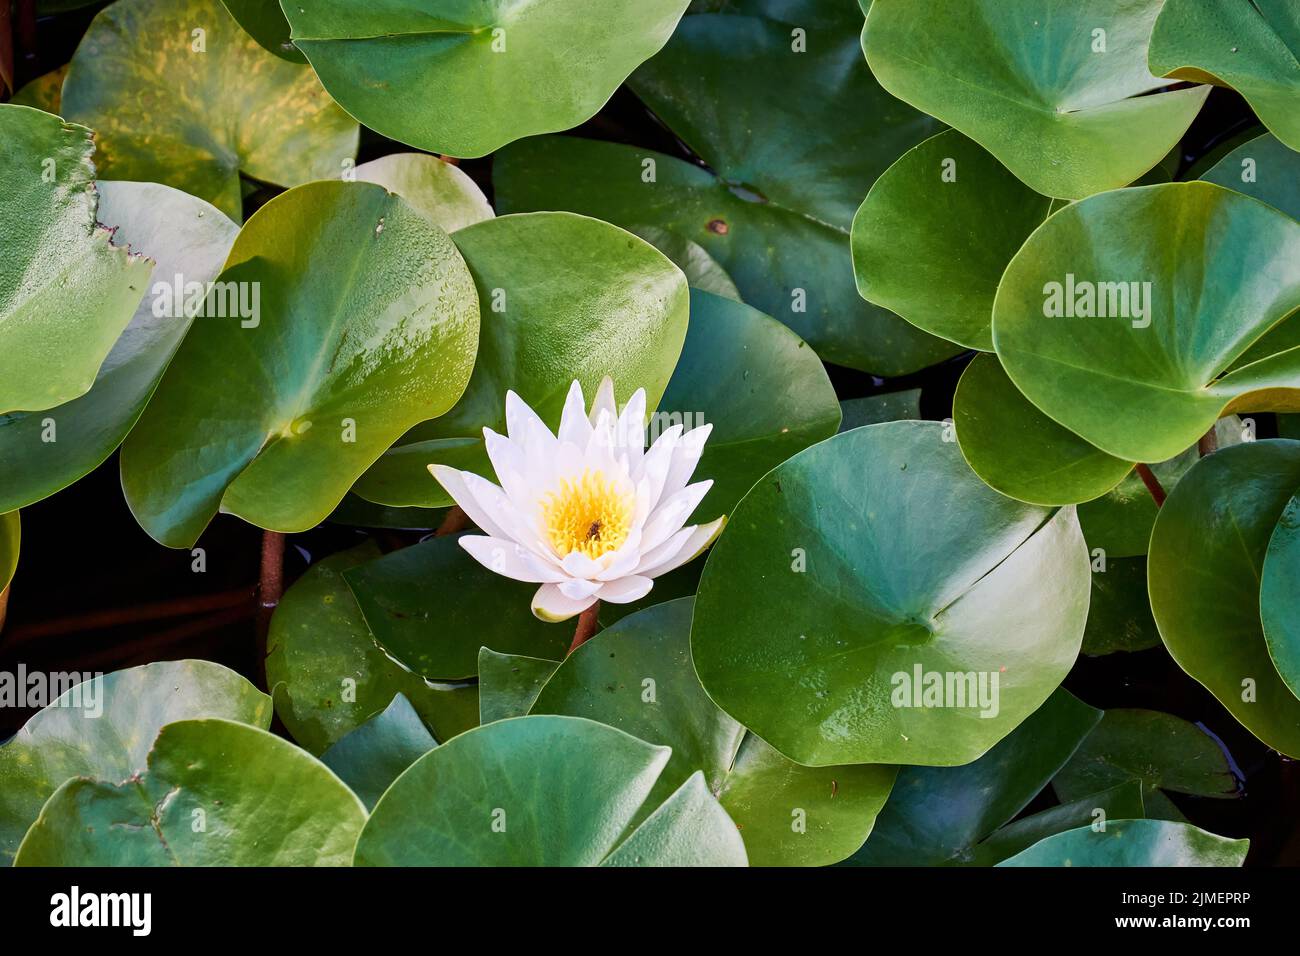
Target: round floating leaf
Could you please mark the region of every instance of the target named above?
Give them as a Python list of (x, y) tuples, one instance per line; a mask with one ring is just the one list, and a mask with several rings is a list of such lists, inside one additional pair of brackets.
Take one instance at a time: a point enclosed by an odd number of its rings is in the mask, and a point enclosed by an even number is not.
[(1159, 512), (1152, 535), (1148, 559), (1148, 579), (1152, 610), (1164, 644), (1181, 668), (1206, 687), (1252, 733), (1270, 747), (1300, 758), (1300, 702), (1276, 671), (1260, 621), (1261, 574), (1272, 533), (1300, 482), (1300, 442), (1278, 439), (1248, 443), (1221, 450), (1199, 461), (1174, 489)]
[(862, 44), (871, 69), (887, 91), (949, 124), (985, 147), (1027, 185), (1042, 195), (1073, 199), (1132, 183), (1161, 161), (1187, 130), (1209, 92), (1208, 86), (1157, 93), (1166, 84), (1152, 75), (1147, 66), (1147, 43), (1158, 8), (1155, 3), (1078, 0), (1065, 6), (1036, 0), (952, 0), (941, 7), (904, 0), (861, 0), (869, 10)]
[(1044, 788), (1103, 716), (1101, 712), (1084, 704), (1063, 689), (1056, 690), (1041, 707), (979, 759), (960, 767), (903, 767), (871, 837), (847, 864), (855, 866), (918, 866), (975, 863), (979, 845), (1000, 826), (1015, 817)]
[(672, 755), (647, 804), (647, 811), (698, 771), (739, 827), (752, 865), (826, 865), (842, 860), (862, 844), (889, 792), (896, 770), (891, 766), (850, 766), (811, 768), (794, 764), (728, 717), (708, 698), (692, 667), (689, 644), (692, 601), (686, 598), (658, 605), (624, 618), (575, 650), (558, 667), (537, 696), (531, 713), (568, 715), (593, 719), (672, 749)]
[(1165, 0), (1150, 36), (1150, 69), (1158, 75), (1202, 83), (1215, 83), (1235, 88), (1247, 101), (1263, 123), (1292, 149), (1300, 149), (1300, 114), (1296, 109), (1300, 96), (1300, 9), (1290, 0), (1236, 0), (1210, 4), (1200, 0)]
[[(18, 866), (346, 866), (366, 816), (363, 804), (326, 766), (292, 744), (261, 729), (221, 719), (181, 720), (163, 727), (148, 755), (147, 768), (124, 783), (84, 778), (67, 780), (50, 798), (22, 842), (14, 862)], [(194, 826), (201, 813), (203, 827)]]
[(828, 361), (885, 375), (904, 375), (956, 353), (954, 347), (922, 332), (856, 295), (848, 240), (854, 213), (872, 183), (899, 155), (939, 129), (935, 121), (897, 102), (880, 88), (863, 62), (856, 38), (861, 20), (848, 10), (797, 20), (804, 40), (792, 40), (791, 25), (746, 15), (695, 15), (685, 18), (665, 50), (634, 74), (631, 87), (704, 162), (707, 168), (633, 147), (566, 138), (525, 141), (501, 152), (494, 169), (498, 205), (508, 211), (567, 208), (631, 227), (660, 226), (700, 245), (729, 272), (746, 302), (790, 326)]
[(1142, 787), (1133, 781), (1104, 791), (1093, 793), (1074, 801), (1057, 805), (1014, 821), (1000, 828), (974, 848), (965, 863), (975, 866), (992, 866), (1017, 854), (1049, 836), (1087, 825), (1092, 827), (1099, 819), (1114, 820), (1143, 819), (1145, 814)]
[(1219, 744), (1198, 726), (1170, 714), (1140, 709), (1111, 709), (1053, 780), (1053, 788), (1064, 803), (1130, 781), (1141, 782), (1147, 818), (1183, 820), (1183, 816), (1160, 790), (1216, 798), (1230, 798), (1238, 795), (1237, 781)]
[(407, 698), (399, 693), (385, 710), (343, 737), (322, 754), (320, 759), (371, 809), (390, 784), (418, 758), (436, 746), (436, 742)]
[[(583, 718), (531, 716), (499, 721), (462, 734), (418, 760), (381, 798), (356, 844), (357, 865), (568, 866), (597, 865), (611, 853), (645, 801), (669, 757), (669, 749), (648, 744), (618, 730)], [(644, 863), (656, 862), (643, 840), (638, 840)], [(656, 845), (673, 846), (658, 824)], [(714, 827), (723, 822), (711, 814)]]
[(605, 375), (611, 376), (620, 405), (644, 386), (649, 409), (657, 405), (677, 363), (687, 331), (690, 298), (683, 273), (651, 245), (607, 223), (566, 213), (506, 216), (460, 230), (454, 238), (478, 285), (483, 320), (477, 360), (466, 394), (449, 414), (411, 429), (356, 485), (357, 493), (368, 500), (394, 506), (440, 507), (453, 503), (426, 467), (435, 462), (493, 477), (482, 437), (483, 426), (505, 432), (505, 394), (513, 389), (553, 428), (557, 427), (566, 393), (575, 378), (590, 398)]
[(823, 365), (811, 348), (777, 321), (741, 303), (694, 289), (691, 294), (691, 320), (680, 360), (652, 422), (659, 434), (674, 424), (683, 424), (687, 431), (709, 422), (713, 427), (693, 480), (712, 479), (715, 483), (692, 521), (709, 520), (730, 512), (759, 477), (795, 453), (837, 432), (841, 411)]
[(67, 64), (47, 73), (26, 84), (13, 95), (10, 101), (12, 104), (32, 107), (53, 114), (61, 114), (61, 91), (63, 82), (67, 72)]
[(1264, 134), (1237, 147), (1206, 172), (1201, 179), (1244, 193), (1269, 204), (1300, 221), (1300, 153), (1284, 145), (1272, 134)]
[[(13, 578), (17, 565), (21, 539), (20, 516), (17, 511), (0, 514), (0, 595), (4, 594)], [(0, 624), (3, 624), (3, 601), (0, 599)]]
[(955, 130), (946, 130), (905, 153), (874, 184), (853, 221), (852, 248), (858, 290), (865, 299), (899, 314), (917, 327), (964, 346), (989, 351), (993, 349), (991, 327), (994, 296), (1005, 266), (1052, 209), (1054, 201), (1029, 189), (979, 145)]
[(1280, 676), (1296, 696), (1300, 698), (1300, 588), (1296, 587), (1300, 579), (1300, 494), (1288, 501), (1271, 535), (1263, 565), (1260, 602), (1263, 628), (1270, 656)]
[(278, 0), (222, 0), (223, 5), (240, 26), (265, 49), (290, 62), (306, 63), (306, 57), (292, 44), (289, 25)]
[(1051, 836), (998, 865), (1024, 867), (1072, 866), (1077, 867), (1171, 867), (1200, 866), (1208, 867), (1241, 866), (1249, 846), (1249, 841), (1224, 838), (1185, 823), (1156, 820), (1109, 820), (1103, 833), (1095, 831), (1090, 825)]
[(743, 302), (734, 282), (719, 263), (698, 243), (665, 229), (653, 226), (646, 226), (630, 230), (654, 246), (682, 270), (691, 288)]
[(1107, 453), (1129, 461), (1154, 462), (1171, 458), (1195, 443), (1225, 411), (1270, 411), (1300, 405), (1300, 350), (1292, 348), (1295, 330), (1269, 331), (1300, 304), (1300, 223), (1263, 203), (1212, 184), (1196, 182), (1120, 190), (1095, 196), (1060, 210), (1035, 232), (1008, 266), (995, 302), (994, 341), (1006, 372), (1028, 399), (1048, 416)]
[(458, 536), (447, 535), (427, 540), (343, 572), (372, 635), (389, 657), (428, 680), (457, 680), (476, 676), (480, 648), (485, 645), (500, 653), (523, 654), (559, 660), (573, 639), (572, 629), (543, 622), (534, 616), (530, 605), (536, 586), (487, 571), (458, 544)]
[(1022, 395), (994, 355), (977, 355), (960, 378), (952, 407), (961, 452), (972, 469), (988, 484), (1006, 496), (1034, 504), (1051, 505), (1075, 504), (1097, 498), (1118, 485), (1133, 468), (1133, 463), (1110, 456), (1043, 414)]
[(205, 284), (217, 276), (239, 228), (211, 204), (166, 186), (151, 183), (99, 182), (99, 222), (114, 230), (114, 241), (154, 260), (153, 285), (99, 370), (92, 388), (83, 396), (44, 412), (0, 417), (0, 510), (27, 506), (67, 486), (99, 466), (121, 442), (142, 413), (149, 398), (193, 320), (183, 307), (188, 283)]
[(394, 153), (360, 165), (354, 169), (355, 180), (378, 184), (399, 195), (448, 233), (494, 217), (494, 213), (484, 194), (470, 177), (456, 166), (429, 155), (417, 153)]
[(369, 542), (316, 563), (286, 592), (272, 618), (267, 643), (266, 676), (275, 700), (276, 713), (295, 740), (309, 751), (318, 755), (387, 707), (397, 693), (407, 697), (438, 739), (446, 740), (478, 723), (477, 693), (474, 687), (433, 686), (393, 662), (378, 648), (342, 575), (344, 570), (379, 557), (380, 551)]
[(96, 225), (97, 200), (91, 131), (25, 106), (0, 105), (0, 138), (6, 145), (0, 160), (0, 218), (6, 223), (6, 252), (0, 263), (0, 412), (47, 409), (84, 394), (145, 293), (152, 265), (148, 260), (112, 243), (112, 232)]
[(478, 303), (470, 273), (449, 237), (401, 199), (374, 185), (323, 181), (291, 190), (266, 203), (239, 234), (222, 274), (143, 415), (122, 449), (123, 488), (136, 519), (155, 539), (171, 547), (190, 547), (220, 508), (261, 527), (288, 532), (307, 530), (323, 520), (343, 498), (352, 484), (407, 428), (450, 409), (463, 393), (473, 365), (479, 322)]
[(484, 646), (479, 652), (478, 665), (479, 687), (479, 723), (487, 724), (497, 720), (527, 715), (543, 686), (559, 665), (560, 661), (498, 653)]
[(436, 8), (405, 2), (358, 7), (349, 0), (317, 0), (283, 4), (296, 46), (303, 51), (332, 96), (358, 120), (385, 136), (431, 152), (479, 158), (520, 137), (569, 129), (594, 116), (635, 67), (663, 47), (686, 8), (688, 0), (606, 0), (596, 14), (585, 0), (462, 0)]
[(237, 222), (242, 220), (241, 175), (287, 187), (317, 179), (338, 178), (357, 151), (358, 125), (331, 101), (308, 66), (289, 63), (267, 52), (235, 22), (218, 0), (118, 0), (98, 13), (74, 55), (63, 89), (64, 116), (95, 129), (100, 154), (97, 159), (100, 178), (166, 183), (210, 202)]
[(1087, 614), (1090, 565), (1073, 509), (1053, 513), (997, 495), (970, 471), (938, 422), (893, 422), (846, 432), (802, 452), (768, 474), (746, 495), (704, 567), (692, 630), (692, 650), (697, 671), (708, 693), (723, 709), (794, 761), (815, 766), (849, 763), (963, 764), (977, 758), (1037, 709), (1062, 680), (1077, 656)]
[(1094, 568), (1088, 620), (1082, 647), (1083, 653), (1090, 656), (1100, 656), (1120, 651), (1135, 652), (1159, 646), (1161, 642), (1152, 614), (1147, 589), (1147, 563), (1144, 556), (1115, 557), (1106, 554), (1104, 571)]
[[(751, 199), (694, 164), (620, 144), (585, 140), (573, 136), (524, 141), (506, 148), (495, 158), (494, 179), (498, 209), (513, 212), (562, 208), (604, 219), (635, 230), (650, 222), (688, 238), (700, 245), (726, 269), (746, 302), (775, 317), (808, 341), (826, 361), (887, 375), (904, 375), (955, 354), (956, 348), (863, 301), (854, 288), (846, 241), (850, 220), (837, 227)], [(643, 182), (647, 163), (654, 163), (655, 182)]]
[[(82, 777), (120, 783), (145, 769), (147, 755), (163, 725), (192, 718), (224, 718), (267, 728), (271, 719), (271, 701), (241, 676), (215, 663), (193, 660), (149, 664), (97, 677), (86, 675), (88, 681), (63, 690), (54, 702), (31, 717), (21, 730), (0, 748), (0, 858), (12, 859), (26, 832), (51, 794), (67, 780)], [(86, 866), (90, 859), (76, 861)]]
[(696, 867), (747, 866), (746, 850), (736, 826), (705, 785), (702, 772), (697, 771), (618, 847), (602, 862), (601, 866), (624, 867), (650, 866), (663, 867)]

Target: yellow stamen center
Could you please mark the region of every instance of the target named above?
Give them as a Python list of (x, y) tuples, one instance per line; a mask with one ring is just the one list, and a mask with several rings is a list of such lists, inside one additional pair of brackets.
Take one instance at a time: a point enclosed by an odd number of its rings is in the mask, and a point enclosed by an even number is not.
[(609, 481), (601, 471), (585, 471), (577, 481), (562, 481), (558, 492), (552, 492), (541, 502), (543, 525), (555, 551), (561, 558), (577, 550), (593, 559), (619, 548), (627, 539), (632, 523), (635, 503), (632, 495)]

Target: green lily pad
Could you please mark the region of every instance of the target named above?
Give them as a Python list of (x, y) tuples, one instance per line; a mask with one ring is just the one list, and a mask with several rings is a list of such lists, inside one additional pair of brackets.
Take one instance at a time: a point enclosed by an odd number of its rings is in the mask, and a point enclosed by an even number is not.
[(1262, 571), (1260, 604), (1263, 629), (1270, 656), (1280, 676), (1295, 695), (1300, 698), (1300, 597), (1297, 593), (1297, 583), (1300, 579), (1300, 494), (1288, 501), (1271, 535)]
[(516, 143), (497, 157), (494, 170), (498, 207), (507, 211), (567, 208), (636, 229), (653, 224), (699, 244), (728, 271), (746, 302), (791, 327), (827, 361), (888, 376), (908, 374), (956, 353), (956, 348), (863, 301), (856, 291), (848, 239), (855, 211), (872, 183), (900, 154), (940, 129), (936, 122), (896, 101), (881, 89), (862, 60), (857, 40), (861, 19), (843, 12), (800, 21), (807, 49), (797, 51), (790, 26), (761, 17), (705, 14), (686, 17), (664, 50), (632, 76), (631, 88), (708, 167), (633, 147), (558, 137)]
[(459, 535), (433, 538), (343, 572), (372, 635), (389, 657), (428, 680), (443, 681), (470, 678), (478, 674), (479, 648), (486, 645), (502, 654), (523, 654), (557, 660), (563, 656), (573, 638), (572, 628), (545, 623), (534, 616), (530, 606), (536, 586), (489, 572), (458, 545)]
[(265, 728), (271, 721), (271, 701), (241, 676), (219, 664), (190, 660), (148, 664), (98, 677), (86, 674), (87, 682), (71, 687), (27, 721), (23, 728), (0, 748), (0, 858), (12, 860), (24, 835), (51, 794), (67, 780), (83, 777), (122, 782), (145, 769), (146, 758), (161, 727), (174, 721), (203, 717), (235, 720)]
[(1244, 193), (1269, 204), (1300, 221), (1300, 153), (1287, 147), (1271, 134), (1264, 134), (1237, 147), (1206, 172), (1200, 179)]
[(447, 235), (404, 201), (371, 184), (319, 182), (289, 190), (264, 205), (240, 233), (204, 309), (226, 313), (197, 321), (172, 361), (146, 411), (122, 447), (123, 490), (137, 520), (158, 541), (172, 547), (191, 547), (219, 508), (272, 531), (295, 532), (314, 527), (332, 511), (358, 477), (411, 425), (449, 410), (463, 394), (473, 365), (479, 325), (478, 302), (469, 271)]
[(978, 355), (961, 376), (952, 406), (959, 446), (968, 464), (986, 483), (1006, 496), (1033, 504), (1048, 505), (1074, 504), (1095, 499), (1118, 485), (1133, 470), (1133, 463), (1110, 456), (1043, 414), (1022, 395), (995, 355)]
[(123, 440), (140, 415), (189, 328), (193, 316), (184, 313), (185, 292), (177, 293), (176, 284), (205, 284), (217, 276), (239, 228), (211, 204), (161, 184), (125, 182), (100, 182), (98, 220), (114, 231), (114, 241), (154, 260), (153, 286), (140, 303), (133, 318), (100, 367), (91, 389), (83, 396), (41, 413), (17, 413), (0, 417), (0, 511), (27, 506), (75, 482), (102, 464)]
[(363, 804), (327, 767), (294, 745), (259, 728), (220, 719), (180, 720), (163, 727), (148, 754), (147, 767), (123, 783), (81, 777), (67, 781), (50, 797), (21, 844), (15, 866), (346, 866), (366, 816)]
[(1117, 652), (1135, 652), (1160, 646), (1161, 640), (1151, 611), (1147, 588), (1147, 562), (1145, 556), (1115, 557), (1106, 555), (1104, 571), (1094, 569), (1088, 620), (1081, 651), (1087, 656), (1101, 656)]
[(487, 724), (497, 720), (523, 716), (528, 713), (543, 686), (559, 665), (559, 661), (509, 654), (500, 654), (484, 646), (480, 649), (478, 661), (480, 724)]
[(687, 331), (690, 298), (683, 273), (651, 245), (607, 223), (563, 212), (499, 217), (456, 232), (455, 241), (473, 274), (481, 301), (482, 324), (477, 363), (465, 395), (450, 413), (411, 429), (356, 485), (356, 493), (370, 501), (395, 506), (442, 507), (453, 502), (426, 467), (435, 462), (493, 477), (481, 429), (505, 430), (505, 392), (515, 390), (551, 427), (557, 427), (566, 394), (574, 378), (591, 397), (604, 376), (611, 376), (620, 406), (641, 386), (647, 391), (647, 408), (655, 408), (676, 366)]
[(913, 389), (841, 401), (842, 418), (839, 432), (847, 431), (866, 425), (893, 421), (921, 419), (920, 407), (921, 389)]
[(745, 848), (734, 824), (705, 785), (702, 772), (697, 771), (600, 864), (611, 867), (710, 867), (747, 865)]
[(438, 745), (407, 698), (398, 692), (386, 709), (333, 744), (320, 758), (362, 801), (369, 811), (390, 784), (418, 758)]
[(285, 60), (296, 63), (306, 63), (306, 57), (293, 44), (290, 38), (290, 29), (288, 21), (280, 6), (279, 0), (222, 0), (223, 5), (240, 26), (266, 50)]
[(1132, 867), (1241, 866), (1249, 846), (1249, 840), (1235, 840), (1221, 837), (1185, 823), (1156, 820), (1125, 820), (1109, 822), (1103, 832), (1094, 831), (1090, 825), (1051, 836), (998, 865), (1024, 867), (1068, 866), (1081, 867)]
[(0, 264), (0, 412), (39, 410), (62, 404), (89, 391), (104, 360), (145, 294), (153, 263), (112, 243), (112, 232), (96, 225), (97, 200), (91, 131), (27, 106), (0, 105), (0, 136), (6, 147), (0, 162), (0, 216), (6, 224), (6, 253)]
[(1046, 415), (1107, 453), (1127, 461), (1154, 462), (1171, 458), (1195, 443), (1225, 411), (1271, 411), (1300, 406), (1300, 350), (1291, 349), (1294, 332), (1283, 325), (1278, 336), (1268, 333), (1300, 304), (1300, 223), (1266, 204), (1210, 183), (1192, 182), (1120, 190), (1092, 197), (1060, 210), (1030, 237), (1004, 274), (995, 305), (994, 341), (1004, 369), (1023, 394)]
[(27, 106), (57, 115), (61, 113), (61, 95), (62, 85), (67, 72), (66, 64), (31, 81), (14, 93), (10, 100), (11, 104)]
[(730, 512), (759, 477), (797, 452), (836, 433), (840, 422), (840, 409), (824, 366), (811, 348), (780, 323), (746, 305), (698, 290), (691, 290), (691, 321), (679, 362), (652, 422), (659, 434), (674, 424), (683, 424), (686, 431), (706, 423), (714, 425), (695, 473), (695, 480), (712, 479), (715, 483), (692, 521), (710, 520)]
[(962, 764), (976, 759), (1041, 706), (1067, 673), (1078, 654), (1088, 608), (1089, 560), (1073, 509), (1050, 511), (1010, 500), (988, 488), (966, 465), (938, 422), (892, 422), (843, 433), (802, 452), (768, 474), (742, 501), (708, 559), (700, 586), (691, 638), (695, 667), (708, 693), (724, 710), (796, 762), (815, 766), (850, 763)]
[(688, 0), (606, 0), (597, 15), (584, 0), (463, 0), (431, 9), (405, 2), (359, 8), (348, 0), (317, 0), (311, 4), (284, 3), (295, 45), (305, 54), (331, 96), (360, 121), (385, 136), (428, 151), (462, 157), (481, 157), (520, 137), (569, 129), (593, 117), (635, 67), (663, 47), (686, 8)]
[(73, 57), (63, 88), (63, 115), (96, 131), (100, 178), (165, 183), (208, 201), (237, 222), (242, 221), (241, 175), (283, 186), (339, 177), (356, 154), (359, 126), (329, 98), (309, 67), (290, 63), (266, 51), (237, 24), (218, 0), (118, 0), (96, 15)]
[(873, 185), (853, 221), (852, 248), (858, 290), (865, 299), (895, 312), (919, 328), (969, 348), (993, 351), (991, 327), (994, 295), (1006, 264), (1053, 209), (1053, 200), (1028, 188), (982, 147), (955, 130), (945, 130), (903, 154)]
[(477, 690), (473, 687), (432, 686), (390, 660), (376, 644), (342, 575), (347, 569), (379, 557), (379, 548), (369, 542), (317, 562), (285, 593), (272, 618), (267, 641), (266, 676), (275, 700), (276, 713), (295, 740), (311, 753), (320, 754), (386, 708), (397, 693), (406, 697), (440, 741), (448, 739), (478, 723)]
[(1148, 559), (1148, 581), (1152, 609), (1165, 646), (1182, 669), (1208, 689), (1248, 730), (1270, 747), (1290, 756), (1300, 757), (1300, 702), (1275, 668), (1262, 627), (1260, 609), (1261, 575), (1272, 534), (1300, 483), (1300, 442), (1276, 438), (1223, 449), (1199, 461), (1171, 492), (1155, 522)]
[(1300, 149), (1300, 118), (1295, 107), (1300, 94), (1300, 10), (1289, 0), (1238, 0), (1210, 5), (1197, 0), (1165, 0), (1150, 36), (1150, 69), (1158, 75), (1194, 82), (1223, 84), (1239, 91), (1263, 123), (1292, 149)]
[(1157, 164), (1178, 143), (1207, 98), (1209, 87), (1157, 92), (1166, 84), (1152, 75), (1147, 66), (1147, 42), (1159, 7), (1151, 3), (1116, 3), (1112, 0), (1076, 0), (1066, 7), (1037, 0), (957, 0), (940, 7), (903, 0), (861, 0), (868, 14), (862, 41), (868, 63), (885, 90), (954, 127), (987, 149), (1024, 183), (1043, 196), (1077, 199), (1132, 183)]
[[(1090, 549), (1104, 551), (1108, 560), (1146, 555), (1158, 509), (1142, 478), (1134, 471), (1108, 493), (1078, 506), (1079, 521)], [(1199, 459), (1198, 447), (1192, 446), (1171, 459), (1149, 466), (1166, 492), (1170, 491)], [(1235, 414), (1218, 419), (1214, 427), (1217, 446), (1223, 448), (1254, 440), (1254, 432)]]
[[(357, 865), (588, 866), (600, 864), (615, 850), (669, 758), (670, 751), (593, 721), (573, 717), (531, 716), (494, 722), (463, 734), (420, 758), (379, 800), (356, 845)], [(712, 863), (743, 862), (744, 856), (734, 824), (691, 799), (696, 813), (679, 816), (680, 801), (668, 810), (676, 820), (669, 830), (687, 826), (697, 838), (706, 829), (721, 851)], [(656, 846), (668, 849), (677, 846), (663, 820), (651, 818), (652, 832), (639, 838), (635, 832), (629, 837), (645, 865), (659, 862)], [(709, 814), (703, 828), (689, 818), (700, 812)], [(673, 851), (664, 862), (677, 859)]]
[(375, 183), (400, 196), (448, 233), (493, 218), (495, 214), (483, 193), (472, 179), (458, 167), (430, 155), (418, 153), (394, 153), (357, 166), (354, 171), (356, 181)]
[(1238, 797), (1238, 786), (1225, 753), (1213, 738), (1193, 724), (1174, 715), (1143, 709), (1111, 709), (1053, 780), (1053, 788), (1063, 802), (1130, 781), (1141, 782), (1147, 818), (1183, 821), (1184, 817), (1162, 791), (1216, 798)]
[(857, 866), (915, 866), (974, 863), (978, 845), (1003, 824), (1015, 817), (1049, 782), (1102, 717), (1102, 712), (1088, 706), (1061, 688), (1019, 726), (977, 760), (960, 767), (901, 767), (892, 795), (880, 815), (874, 833), (847, 864)]
[(1016, 820), (1000, 828), (972, 849), (968, 860), (962, 861), (967, 865), (988, 867), (1010, 858), (1049, 836), (1084, 826), (1091, 826), (1101, 821), (1143, 819), (1145, 815), (1142, 787), (1135, 780)]
[(19, 511), (0, 514), (0, 625), (3, 624), (4, 596), (12, 580), (17, 567), (21, 536), (21, 525)]
[(827, 865), (849, 856), (865, 840), (894, 780), (896, 768), (889, 766), (802, 767), (790, 761), (722, 712), (709, 698), (692, 668), (689, 643), (692, 603), (690, 598), (660, 604), (620, 620), (568, 655), (541, 689), (530, 712), (584, 717), (617, 727), (639, 738), (671, 747), (673, 753), (646, 806), (655, 806), (697, 771), (738, 825), (752, 865)]
[(646, 226), (630, 230), (658, 249), (683, 271), (691, 288), (738, 301), (743, 301), (735, 283), (716, 259), (697, 243), (669, 230), (653, 226)]

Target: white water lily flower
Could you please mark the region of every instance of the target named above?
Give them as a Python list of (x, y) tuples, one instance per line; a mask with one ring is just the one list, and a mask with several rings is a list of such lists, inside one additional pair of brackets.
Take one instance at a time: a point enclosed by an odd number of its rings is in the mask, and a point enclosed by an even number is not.
[(684, 433), (680, 423), (669, 428), (645, 450), (646, 394), (638, 389), (619, 415), (610, 378), (603, 379), (589, 416), (578, 380), (570, 386), (557, 435), (512, 391), (506, 394), (507, 437), (484, 428), (487, 451), (501, 486), (472, 473), (434, 464), (428, 469), (484, 535), (462, 535), (459, 544), (484, 566), (504, 576), (541, 585), (531, 604), (535, 616), (554, 623), (573, 617), (600, 601), (622, 604), (640, 600), (651, 590), (654, 578), (683, 565), (704, 551), (722, 530), (726, 517), (701, 526), (683, 526), (713, 484), (711, 480), (688, 484), (713, 426), (706, 425)]

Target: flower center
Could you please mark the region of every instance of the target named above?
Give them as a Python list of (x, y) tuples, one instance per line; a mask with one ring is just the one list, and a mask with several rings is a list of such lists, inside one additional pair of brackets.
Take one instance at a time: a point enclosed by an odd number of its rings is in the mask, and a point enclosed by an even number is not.
[(587, 470), (575, 481), (562, 481), (558, 491), (552, 492), (541, 503), (544, 528), (557, 555), (563, 558), (576, 550), (594, 559), (617, 549), (626, 541), (631, 527), (634, 509), (634, 498), (606, 479), (602, 472)]

